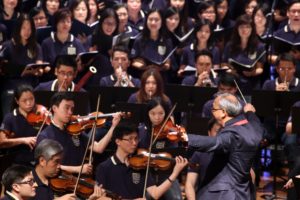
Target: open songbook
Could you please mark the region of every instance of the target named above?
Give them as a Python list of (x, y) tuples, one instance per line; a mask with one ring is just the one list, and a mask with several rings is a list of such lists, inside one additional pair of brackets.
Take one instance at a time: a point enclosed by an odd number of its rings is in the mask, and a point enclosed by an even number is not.
[(229, 58), (228, 61), (237, 71), (249, 71), (253, 69), (253, 68), (256, 64), (266, 53), (266, 51), (263, 51), (260, 55), (259, 54), (255, 60), (251, 60), (250, 58), (246, 57), (243, 55), (241, 55), (236, 58)]
[(274, 36), (271, 41), (273, 42), (274, 49), (275, 53), (279, 53), (278, 54), (291, 51), (291, 50), (295, 50), (300, 51), (300, 41), (294, 42), (292, 42), (290, 41), (277, 36)]
[(168, 58), (169, 60), (170, 58), (176, 50), (178, 48), (176, 47), (171, 51), (170, 52), (164, 59), (165, 60), (159, 61), (158, 61), (147, 59), (146, 60), (147, 65), (149, 65), (153, 64), (159, 66), (160, 66), (167, 62)]

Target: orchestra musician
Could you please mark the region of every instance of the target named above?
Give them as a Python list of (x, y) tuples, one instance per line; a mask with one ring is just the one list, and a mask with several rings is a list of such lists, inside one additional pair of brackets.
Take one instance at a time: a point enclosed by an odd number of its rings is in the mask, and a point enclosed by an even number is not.
[[(117, 145), (117, 149), (114, 155), (109, 158), (98, 166), (96, 172), (96, 179), (97, 183), (103, 185), (104, 188), (112, 191), (120, 196), (125, 199), (134, 199), (143, 197), (143, 188), (145, 181), (145, 171), (143, 170), (140, 171), (130, 168), (129, 163), (129, 156), (135, 152), (138, 146), (139, 140), (137, 129), (135, 126), (128, 123), (121, 123), (114, 129), (114, 140)], [(147, 183), (146, 190), (150, 196), (154, 199), (158, 199), (170, 188), (182, 169), (187, 165), (188, 161), (180, 156), (176, 158), (176, 164), (170, 176), (163, 182), (159, 185), (155, 185), (153, 177), (149, 174)]]
[[(159, 97), (153, 97), (147, 104), (147, 109), (146, 107), (147, 114), (145, 124), (140, 124), (139, 129), (139, 138), (140, 140), (138, 146), (140, 148), (148, 149), (151, 144), (151, 134), (154, 134), (154, 138), (157, 133), (152, 133), (152, 128), (153, 126), (158, 133), (159, 129), (159, 125), (161, 127), (170, 110), (167, 104)], [(167, 134), (172, 134), (171, 131), (178, 131), (172, 127), (173, 128), (169, 128), (175, 130), (165, 130), (161, 135), (165, 137), (160, 137), (156, 140), (152, 146), (152, 148), (158, 151), (162, 151), (166, 148), (175, 148), (185, 145), (183, 144), (179, 144), (182, 137), (181, 137), (180, 133), (177, 132), (178, 136), (178, 142), (176, 138), (174, 141), (167, 139)], [(163, 199), (182, 199), (181, 191), (180, 189), (180, 185), (178, 181), (173, 179), (174, 181), (172, 185), (168, 191), (163, 195)], [(153, 171), (153, 175), (155, 176), (156, 184), (160, 184), (165, 181), (166, 178), (170, 175), (170, 171), (163, 172), (159, 171)]]
[(27, 121), (27, 115), (34, 110), (36, 105), (32, 87), (28, 85), (20, 85), (14, 92), (14, 100), (12, 104), (12, 112), (7, 114), (4, 119), (1, 126), (0, 137), (0, 148), (7, 148), (8, 153), (11, 153), (10, 157), (13, 163), (25, 165), (32, 166), (31, 162), (34, 161), (32, 149), (34, 149), (36, 142), (36, 136), (38, 131)]
[(27, 166), (19, 165), (15, 165), (6, 169), (2, 177), (2, 184), (4, 185), (5, 189), (5, 196), (0, 200), (27, 200), (33, 198), (36, 194), (36, 189), (37, 185), (35, 181), (31, 172), (31, 168)]
[[(37, 144), (46, 139), (52, 139), (57, 141), (64, 146), (64, 157), (62, 161), (61, 169), (68, 172), (73, 173), (79, 173), (85, 150), (88, 145), (88, 139), (85, 133), (73, 134), (68, 133), (66, 127), (71, 120), (74, 108), (74, 101), (71, 93), (60, 93), (55, 94), (51, 99), (52, 120), (50, 125), (41, 132), (37, 139)], [(95, 141), (92, 146), (92, 150), (98, 153), (102, 153), (110, 141), (112, 136), (113, 131), (116, 126), (119, 122), (120, 118), (120, 114), (116, 113), (113, 118), (111, 127), (106, 135), (98, 142)], [(84, 164), (82, 174), (92, 174), (92, 164)]]
[[(77, 72), (77, 64), (74, 56), (70, 55), (58, 55), (55, 62), (55, 71), (56, 79), (48, 82), (41, 83), (33, 90), (38, 91), (69, 91), (71, 92), (75, 90), (75, 83), (72, 81), (76, 78)], [(85, 91), (85, 90), (81, 88), (80, 91)]]
[[(72, 193), (63, 195), (59, 197), (54, 196), (54, 192), (50, 185), (50, 179), (55, 177), (59, 175), (61, 163), (63, 156), (68, 156), (63, 154), (63, 146), (58, 142), (54, 140), (49, 139), (45, 139), (39, 143), (35, 149), (34, 156), (35, 156), (36, 164), (35, 169), (32, 170), (33, 177), (37, 184), (36, 195), (34, 199), (39, 200), (43, 199), (44, 200), (67, 200), (76, 199), (76, 195)], [(102, 190), (99, 186), (95, 185), (94, 192), (88, 199), (89, 200), (95, 199), (99, 198), (102, 194)]]

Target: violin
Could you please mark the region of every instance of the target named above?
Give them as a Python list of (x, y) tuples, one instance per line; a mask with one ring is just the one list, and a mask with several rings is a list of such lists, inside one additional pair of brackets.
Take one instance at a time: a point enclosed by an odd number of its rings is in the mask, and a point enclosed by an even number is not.
[[(73, 192), (76, 184), (77, 178), (72, 175), (65, 172), (62, 172), (58, 177), (50, 179), (50, 185), (53, 190), (60, 193), (71, 192)], [(90, 178), (80, 178), (78, 186), (76, 190), (76, 195), (86, 199), (91, 195), (93, 194), (94, 190), (95, 181)], [(118, 195), (108, 190), (105, 190), (106, 196), (111, 198), (114, 200), (121, 200), (122, 198)]]
[(39, 128), (43, 123), (45, 121), (46, 124), (49, 125), (50, 125), (51, 121), (51, 114), (44, 105), (37, 104), (33, 110), (33, 111), (27, 114), (27, 119), (28, 123), (35, 127)]
[[(187, 134), (185, 128), (174, 124), (170, 118), (166, 123), (161, 132), (162, 133), (159, 133), (160, 129), (161, 129), (162, 125), (155, 126), (154, 129), (153, 133), (155, 138), (161, 139), (166, 138), (170, 141), (173, 142), (177, 142), (181, 141), (186, 143), (187, 145)], [(158, 137), (157, 136), (158, 134)]]
[[(85, 116), (72, 116), (70, 123), (68, 124), (66, 130), (67, 128), (68, 133), (72, 135), (77, 135), (81, 133), (83, 131), (92, 128), (92, 127), (96, 120), (96, 127), (101, 127), (105, 124), (106, 120), (106, 118), (113, 117), (113, 115), (116, 113), (103, 114), (102, 112), (98, 112), (98, 116), (96, 111), (91, 113)], [(121, 114), (124, 115), (131, 115), (127, 113), (125, 114)]]
[[(150, 167), (151, 167), (158, 170), (167, 170), (176, 162), (175, 160), (170, 153), (166, 152), (161, 152), (159, 153), (151, 153), (150, 162)], [(136, 170), (146, 169), (149, 155), (149, 153), (147, 150), (143, 149), (138, 149), (137, 152), (137, 154), (130, 157), (129, 158), (128, 163), (129, 161), (129, 166)], [(189, 166), (193, 168), (195, 168), (199, 167), (199, 164), (193, 163), (189, 163)]]

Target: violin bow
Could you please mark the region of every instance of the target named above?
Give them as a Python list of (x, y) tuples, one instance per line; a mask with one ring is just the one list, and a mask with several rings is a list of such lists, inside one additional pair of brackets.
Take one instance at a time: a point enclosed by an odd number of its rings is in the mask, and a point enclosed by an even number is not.
[[(40, 127), (36, 136), (37, 138), (39, 136), (46, 122), (48, 116), (47, 115), (43, 121), (42, 125)], [(64, 86), (65, 80), (63, 80), (63, 82), (59, 88), (58, 87), (58, 92), (60, 92), (62, 88), (63, 84)], [(49, 112), (49, 116), (50, 115), (52, 108), (50, 108), (48, 112)]]
[(176, 102), (170, 111), (168, 115), (164, 121), (161, 127), (153, 141), (153, 142), (150, 143), (152, 147), (156, 141), (163, 130), (166, 124), (170, 118), (174, 111), (177, 105), (177, 104)]
[[(76, 195), (76, 191), (78, 187), (79, 182), (82, 172), (85, 160), (85, 158), (87, 154), (89, 147), (89, 143), (90, 145), (91, 141), (94, 141), (94, 137), (95, 133), (94, 135), (96, 128), (96, 123), (97, 117), (96, 115), (96, 118), (92, 128), (92, 134), (90, 134), (86, 149), (85, 148), (85, 152), (82, 160), (80, 171), (77, 176), (77, 178), (73, 193), (75, 195)], [(97, 108), (97, 115), (98, 115), (99, 106), (100, 102), (100, 95), (98, 95)], [(90, 165), (91, 163), (91, 158), (90, 158), (89, 162)], [(91, 151), (92, 153), (93, 149), (91, 149)], [(92, 146), (91, 148), (93, 148), (93, 143)], [(91, 157), (91, 154), (90, 155), (90, 156)]]
[[(148, 153), (149, 151), (149, 154), (147, 160), (147, 164), (145, 178), (143, 193), (143, 198), (146, 198), (146, 194), (147, 184), (149, 172), (150, 166), (150, 162), (152, 150), (152, 145), (151, 145), (149, 147)], [(152, 128), (150, 143), (150, 144), (152, 144), (153, 140), (154, 130), (153, 126)]]
[(92, 157), (94, 144), (95, 138), (96, 129), (97, 125), (98, 116), (100, 104), (100, 100), (101, 96), (99, 93), (97, 102), (96, 115), (95, 119), (92, 129), (92, 134), (91, 138), (92, 136), (91, 148), (89, 158), (89, 164), (92, 164)]
[(234, 78), (234, 82), (242, 98), (245, 103), (246, 105), (247, 103), (247, 102), (239, 87), (235, 79)]
[(148, 149), (149, 154), (148, 156), (147, 163), (145, 179), (144, 187), (143, 192), (143, 198), (145, 198), (146, 194), (147, 183), (148, 179), (150, 166), (150, 162), (152, 151), (152, 147), (153, 145), (164, 128), (167, 122), (171, 116), (175, 109), (177, 105), (177, 103), (175, 103), (175, 104), (172, 108), (168, 115), (164, 121), (163, 124), (160, 129), (158, 133), (154, 139), (153, 140), (154, 131), (154, 127), (152, 127), (151, 137), (150, 142), (149, 151)]

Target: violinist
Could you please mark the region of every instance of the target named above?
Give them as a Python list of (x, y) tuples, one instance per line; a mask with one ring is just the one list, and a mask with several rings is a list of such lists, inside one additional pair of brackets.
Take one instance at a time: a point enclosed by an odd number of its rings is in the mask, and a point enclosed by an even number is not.
[[(55, 66), (56, 64), (55, 73), (56, 79), (48, 82), (41, 83), (33, 90), (38, 91), (70, 91), (70, 92), (74, 91), (75, 87), (75, 83), (72, 81), (76, 78), (77, 72), (77, 64), (74, 56), (70, 55), (60, 55), (56, 57)], [(80, 89), (81, 92), (85, 91), (84, 89)]]
[[(141, 124), (139, 127), (139, 135), (140, 141), (138, 147), (147, 149), (150, 147), (150, 143), (152, 131), (152, 127), (157, 130), (159, 130), (159, 128), (162, 124), (170, 110), (167, 104), (159, 97), (155, 97), (150, 100), (147, 105), (147, 115), (145, 124)], [(167, 139), (167, 134), (173, 130), (165, 130), (160, 134), (166, 136), (156, 140), (152, 148), (156, 150), (162, 150), (166, 148), (176, 148), (181, 145), (176, 141), (171, 141)], [(181, 197), (180, 186), (178, 180), (174, 180), (171, 188), (163, 195), (164, 199), (182, 199)], [(157, 184), (161, 184), (169, 175), (170, 171), (162, 173), (163, 172), (155, 172), (156, 180), (158, 180)], [(181, 139), (181, 138), (180, 134), (177, 136)]]
[[(87, 145), (88, 140), (87, 135), (83, 132), (79, 134), (71, 134), (67, 132), (66, 126), (71, 120), (74, 108), (74, 101), (72, 95), (73, 94), (61, 92), (55, 94), (51, 99), (52, 121), (50, 125), (41, 132), (37, 139), (37, 143), (39, 143), (45, 139), (52, 139), (57, 141), (64, 146), (64, 155), (62, 162), (61, 169), (68, 172), (73, 173), (79, 173), (84, 154), (88, 144)], [(94, 142), (92, 151), (99, 153), (102, 153), (108, 144), (112, 136), (113, 131), (116, 126), (119, 122), (120, 118), (120, 114), (116, 114), (112, 121), (112, 125), (107, 134), (98, 142)], [(83, 169), (83, 174), (91, 174), (92, 170), (92, 164), (84, 164)]]
[(31, 163), (34, 159), (32, 150), (35, 146), (36, 142), (36, 135), (38, 131), (27, 121), (27, 115), (35, 109), (35, 99), (32, 87), (28, 85), (20, 85), (14, 92), (14, 100), (12, 104), (12, 112), (7, 114), (4, 119), (1, 126), (3, 130), (0, 131), (0, 148), (6, 148), (8, 153), (11, 154), (12, 162), (17, 164), (21, 164), (29, 166), (32, 166)]
[[(46, 139), (37, 145), (35, 150), (34, 155), (36, 162), (35, 168), (32, 173), (37, 184), (36, 194), (35, 199), (38, 200), (68, 200), (76, 199), (76, 197), (73, 193), (62, 195), (64, 196), (56, 197), (54, 196), (54, 192), (50, 185), (50, 179), (55, 177), (59, 174), (62, 160), (63, 156), (63, 148), (61, 144), (56, 141), (50, 139)], [(95, 197), (101, 197), (98, 195), (96, 193), (97, 190), (101, 192), (102, 191), (99, 186), (95, 186), (94, 194), (90, 196), (89, 200), (97, 198)]]
[[(139, 139), (136, 127), (130, 124), (126, 123), (122, 123), (118, 125), (114, 131), (114, 140), (117, 146), (117, 149), (114, 155), (103, 162), (97, 167), (96, 174), (96, 180), (98, 184), (102, 184), (104, 188), (116, 193), (125, 199), (135, 199), (143, 197), (143, 189), (145, 181), (145, 170), (135, 170), (129, 167), (129, 156), (135, 152), (138, 146)], [(159, 199), (170, 187), (184, 167), (187, 165), (188, 161), (180, 156), (176, 158), (176, 164), (174, 168), (172, 173), (160, 184), (156, 185), (152, 176), (149, 173), (146, 189), (147, 193), (154, 199)]]

